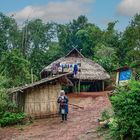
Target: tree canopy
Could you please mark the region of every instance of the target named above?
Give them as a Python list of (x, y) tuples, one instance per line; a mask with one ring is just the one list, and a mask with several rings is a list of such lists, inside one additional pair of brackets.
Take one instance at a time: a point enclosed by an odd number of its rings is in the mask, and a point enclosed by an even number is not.
[(120, 32), (115, 29), (116, 24), (120, 21), (109, 22), (106, 29), (102, 29), (95, 24), (88, 21), (87, 17), (82, 15), (77, 18), (66, 24), (50, 23), (45, 23), (40, 19), (35, 19), (30, 21), (26, 20), (21, 28), (18, 24), (13, 17), (9, 17), (0, 12), (0, 65), (0, 73), (4, 76), (11, 80), (9, 83), (9, 87), (17, 86), (29, 83), (31, 82), (31, 73), (33, 73), (34, 81), (40, 79), (40, 72), (45, 66), (49, 64), (53, 61), (63, 56), (67, 53), (75, 46), (84, 56), (89, 58), (97, 62), (105, 68), (109, 72), (118, 67), (126, 65), (135, 65), (140, 62), (139, 58), (140, 54), (140, 15), (135, 15), (129, 24), (123, 32)]

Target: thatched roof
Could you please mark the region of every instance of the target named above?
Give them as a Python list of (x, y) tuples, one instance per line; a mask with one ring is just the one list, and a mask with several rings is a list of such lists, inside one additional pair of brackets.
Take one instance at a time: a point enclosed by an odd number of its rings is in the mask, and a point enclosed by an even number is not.
[(67, 78), (67, 75), (71, 75), (71, 73), (66, 73), (64, 74), (58, 75), (51, 77), (42, 79), (42, 80), (29, 84), (19, 87), (12, 88), (7, 91), (11, 94), (12, 93), (20, 92), (24, 92), (23, 91), (28, 89), (31, 88), (38, 86), (40, 86), (44, 84), (49, 84), (49, 83), (58, 79), (59, 79), (60, 83), (61, 84), (67, 86), (72, 86), (73, 85), (71, 81)]
[(57, 63), (63, 63), (70, 64), (77, 63), (81, 63), (81, 68), (79, 69), (81, 69), (78, 73), (74, 78), (76, 79), (87, 80), (105, 80), (110, 78), (109, 74), (106, 71), (103, 67), (91, 60), (86, 58), (75, 48), (73, 50), (69, 52), (66, 56), (59, 59), (55, 61), (43, 69), (41, 73), (49, 71), (51, 71), (52, 67), (52, 64)]

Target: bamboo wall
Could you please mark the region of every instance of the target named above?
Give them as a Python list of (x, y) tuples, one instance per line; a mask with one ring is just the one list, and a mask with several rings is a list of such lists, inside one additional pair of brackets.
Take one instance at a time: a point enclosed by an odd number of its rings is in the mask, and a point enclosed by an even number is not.
[(58, 113), (58, 106), (57, 99), (60, 93), (61, 87), (59, 83), (54, 84), (56, 85), (49, 84), (51, 85), (47, 85), (31, 88), (33, 89), (29, 89), (26, 91), (25, 98), (24, 112), (28, 115), (36, 117), (34, 116), (40, 116), (40, 117), (45, 115), (49, 115)]

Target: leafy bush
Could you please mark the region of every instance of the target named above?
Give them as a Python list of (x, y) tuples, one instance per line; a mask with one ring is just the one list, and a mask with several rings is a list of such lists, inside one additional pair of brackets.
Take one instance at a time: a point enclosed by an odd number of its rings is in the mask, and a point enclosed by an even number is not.
[(3, 127), (3, 126), (15, 124), (20, 122), (25, 116), (23, 113), (19, 113), (18, 110), (18, 109), (15, 103), (14, 103), (10, 100), (9, 95), (7, 92), (7, 90), (3, 87), (5, 87), (5, 83), (6, 81), (4, 77), (0, 75), (0, 126)]
[(127, 87), (118, 87), (115, 94), (111, 97), (111, 101), (113, 106), (114, 111), (114, 115), (112, 123), (110, 125), (110, 138), (116, 140), (121, 140), (129, 138), (132, 140), (140, 140), (140, 82), (136, 81), (131, 81), (128, 85)]
[(25, 115), (22, 113), (16, 113), (8, 112), (4, 112), (1, 116), (0, 122), (0, 126), (3, 127), (7, 125), (10, 125), (18, 123), (22, 121), (23, 118), (24, 120)]
[(104, 110), (102, 113), (102, 118), (103, 122), (105, 120), (107, 120), (111, 118), (110, 111), (108, 110)]

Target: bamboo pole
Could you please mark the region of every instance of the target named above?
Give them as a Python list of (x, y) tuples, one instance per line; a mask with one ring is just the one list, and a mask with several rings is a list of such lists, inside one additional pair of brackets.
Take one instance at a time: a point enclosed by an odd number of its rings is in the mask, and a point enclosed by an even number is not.
[(82, 109), (83, 109), (85, 108), (74, 104), (68, 103), (68, 104), (76, 107)]

